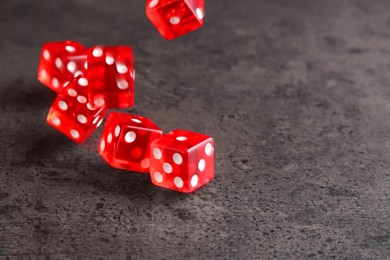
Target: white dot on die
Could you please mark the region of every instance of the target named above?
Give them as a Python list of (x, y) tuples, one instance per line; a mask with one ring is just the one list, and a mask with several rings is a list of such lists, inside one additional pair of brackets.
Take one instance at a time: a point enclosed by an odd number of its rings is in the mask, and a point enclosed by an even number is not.
[(183, 180), (179, 177), (175, 177), (174, 179), (174, 183), (176, 187), (181, 188), (184, 186)]
[(68, 72), (69, 70), (72, 74), (73, 73), (76, 71), (76, 63), (72, 61), (70, 61), (67, 65)]
[(66, 47), (65, 45), (65, 49), (69, 52), (72, 53), (76, 51), (75, 47), (68, 45)]
[(153, 151), (153, 155), (157, 160), (158, 158), (158, 160), (162, 158), (162, 153), (160, 149), (158, 148), (154, 148)]
[(96, 109), (97, 108), (92, 107), (90, 103), (87, 103), (87, 108), (92, 111)]
[(66, 111), (68, 108), (68, 106), (66, 102), (61, 100), (61, 101), (58, 102), (58, 105), (61, 110)]
[(52, 85), (56, 88), (60, 87), (59, 86), (59, 82), (57, 78), (53, 78), (52, 81)]
[(112, 141), (112, 135), (110, 132), (107, 137), (107, 142), (110, 144)]
[(118, 137), (120, 133), (121, 128), (119, 127), (121, 126), (117, 125), (114, 132), (115, 137)]
[(100, 149), (102, 152), (105, 148), (105, 142), (103, 139), (100, 144)]
[(80, 95), (80, 96), (77, 97), (77, 99), (80, 103), (84, 104), (88, 102), (87, 101), (86, 97)]
[(84, 68), (87, 69), (88, 69), (88, 64), (87, 60), (84, 64)]
[(195, 175), (191, 178), (191, 185), (192, 187), (196, 187), (198, 183), (199, 178), (197, 177), (199, 176)]
[(97, 127), (98, 127), (102, 124), (103, 120), (103, 118), (98, 122)]
[(197, 16), (199, 19), (203, 19), (204, 18), (204, 14), (202, 9), (201, 8), (197, 8), (196, 11)]
[(63, 65), (61, 59), (60, 58), (56, 58), (55, 62), (55, 66), (59, 69), (61, 69)]
[(170, 18), (170, 23), (174, 25), (178, 24), (180, 21), (180, 17), (174, 16)]
[(134, 118), (130, 119), (134, 122), (138, 123), (142, 123), (142, 121), (138, 119)]
[(136, 134), (132, 131), (131, 131), (127, 133), (126, 133), (125, 137), (125, 141), (128, 143), (129, 143), (133, 142), (136, 138)]
[(213, 148), (211, 144), (212, 143), (208, 143), (205, 147), (205, 151), (206, 155), (210, 156), (212, 154), (212, 150)]
[(85, 124), (87, 121), (86, 115), (85, 117), (83, 114), (79, 114), (78, 116), (77, 114), (77, 119), (80, 123)]
[(159, 2), (159, 0), (152, 0), (149, 4), (149, 8), (154, 8)]
[(77, 77), (82, 75), (84, 74), (80, 71), (76, 71), (74, 74), (74, 77)]
[(104, 106), (105, 102), (103, 99), (96, 99), (94, 102), (95, 106), (100, 107)]
[(57, 117), (53, 117), (52, 120), (53, 124), (58, 126), (59, 124), (60, 126), (61, 122), (59, 118)]
[(175, 139), (179, 141), (183, 141), (187, 140), (187, 138), (183, 136), (180, 136)]
[(93, 120), (92, 124), (96, 124), (98, 122), (99, 118), (99, 116), (98, 116)]
[(164, 173), (165, 172), (169, 174), (172, 173), (172, 167), (169, 163), (164, 163), (163, 166)]
[(44, 50), (43, 55), (43, 56), (45, 60), (49, 60), (50, 58), (50, 54), (48, 50)]
[(95, 48), (92, 53), (93, 56), (97, 58), (102, 56), (103, 52), (103, 51), (102, 49), (98, 47), (99, 48)]
[(46, 78), (47, 76), (47, 72), (44, 70), (43, 69), (40, 73), (40, 77), (42, 78)]
[(201, 159), (198, 164), (198, 168), (201, 172), (202, 171), (205, 169), (206, 163), (204, 159)]
[(156, 171), (154, 174), (154, 178), (156, 182), (161, 183), (163, 181), (163, 177), (161, 173)]
[(69, 95), (73, 97), (77, 96), (77, 91), (71, 88), (70, 89), (69, 88), (67, 92), (68, 94)]
[(141, 167), (145, 169), (149, 168), (150, 166), (150, 159), (148, 158), (146, 158), (142, 160), (141, 163)]
[(73, 129), (70, 131), (71, 136), (76, 139), (80, 137), (80, 135), (78, 131)]
[(182, 160), (182, 156), (178, 153), (174, 153), (173, 156), (173, 161), (176, 162), (174, 163), (178, 165), (182, 164), (183, 158)]
[(122, 74), (123, 74), (127, 73), (128, 69), (127, 70), (126, 64), (120, 61), (117, 61), (116, 64), (117, 71)]
[(110, 65), (114, 64), (115, 61), (113, 56), (109, 55), (107, 55), (105, 61), (107, 65)]
[(78, 83), (79, 85), (84, 86), (84, 87), (88, 85), (88, 80), (85, 78), (79, 78)]
[(124, 90), (128, 88), (129, 86), (128, 82), (125, 80), (118, 80), (117, 83), (118, 88), (122, 90)]

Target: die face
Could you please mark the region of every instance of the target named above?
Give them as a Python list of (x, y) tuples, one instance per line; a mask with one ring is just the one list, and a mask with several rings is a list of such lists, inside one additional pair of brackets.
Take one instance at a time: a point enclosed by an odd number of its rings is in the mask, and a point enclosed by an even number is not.
[(38, 73), (38, 80), (53, 90), (58, 93), (63, 89), (65, 84), (69, 82), (76, 76), (81, 74), (85, 74), (85, 63), (87, 58), (86, 53), (86, 48), (80, 44), (74, 41), (65, 41), (61, 42), (53, 42), (45, 44), (42, 49)]
[(194, 190), (202, 186), (207, 183), (214, 178), (214, 142), (212, 138), (209, 139), (199, 144), (189, 151), (189, 157), (188, 172), (190, 173), (190, 177), (188, 185)]
[(187, 193), (192, 192), (199, 188), (214, 178), (214, 143), (212, 138), (202, 134), (181, 130), (175, 130), (154, 141), (151, 145), (151, 149), (150, 172), (152, 181), (155, 185), (177, 191)]
[(184, 35), (197, 29), (203, 25), (204, 13), (204, 0), (147, 0), (146, 13), (148, 17), (163, 37), (169, 40), (171, 40), (177, 37)]
[(110, 113), (107, 117), (107, 118), (100, 141), (99, 148), (99, 152), (102, 157), (108, 164), (113, 165), (115, 164), (114, 156), (114, 152), (116, 147), (117, 141), (118, 138), (120, 133), (121, 127), (120, 117), (116, 116), (117, 113)]
[(108, 108), (126, 108), (131, 107), (134, 103), (134, 84), (135, 74), (133, 62), (133, 57), (132, 48), (125, 46), (119, 46), (115, 47), (105, 46), (106, 47), (99, 46), (91, 48), (88, 52), (88, 56), (87, 60), (88, 68), (89, 92), (89, 98), (94, 105), (98, 107), (104, 106)]
[(64, 134), (77, 143), (83, 143), (102, 122), (107, 110), (106, 108), (94, 108), (87, 100), (87, 82), (86, 78), (79, 76), (70, 82), (58, 95), (49, 112), (47, 119), (48, 124), (52, 126)]
[(101, 139), (100, 148), (100, 153), (105, 160), (112, 166), (116, 168), (140, 172), (148, 172), (150, 163), (150, 143), (154, 140), (162, 136), (162, 132), (160, 128), (148, 118), (139, 116), (120, 113), (110, 113)]

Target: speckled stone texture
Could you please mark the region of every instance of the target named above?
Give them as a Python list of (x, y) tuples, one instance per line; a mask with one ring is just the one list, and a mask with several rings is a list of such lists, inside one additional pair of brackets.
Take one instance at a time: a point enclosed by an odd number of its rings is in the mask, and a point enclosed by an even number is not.
[[(0, 0), (0, 259), (314, 259), (384, 259), (390, 256), (390, 7), (389, 0), (366, 1), (341, 0), (207, 0), (207, 23), (201, 30), (171, 42), (163, 40), (147, 19), (144, 12), (145, 1), (47, 0)], [(216, 179), (193, 195), (185, 195), (154, 187), (146, 174), (115, 170), (106, 165), (97, 152), (100, 129), (83, 145), (78, 146), (45, 124), (45, 117), (55, 96), (51, 91), (37, 82), (36, 73), (40, 49), (45, 41), (75, 39), (89, 46), (97, 44), (128, 44), (134, 47), (137, 69), (136, 106), (128, 111), (152, 118), (165, 132), (179, 127), (212, 135), (216, 142)]]

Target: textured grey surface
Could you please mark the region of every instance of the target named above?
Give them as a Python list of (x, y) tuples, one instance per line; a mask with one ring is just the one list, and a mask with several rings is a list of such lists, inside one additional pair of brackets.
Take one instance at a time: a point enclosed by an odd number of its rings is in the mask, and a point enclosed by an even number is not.
[[(164, 41), (144, 16), (144, 1), (48, 0), (0, 0), (0, 259), (197, 259), (253, 259), (257, 258), (301, 259), (305, 258), (368, 259), (382, 259), (390, 257), (390, 20), (390, 6), (388, 1), (290, 0), (210, 0), (207, 4), (207, 25), (201, 30), (171, 42)], [(96, 44), (129, 44), (134, 47), (137, 68), (136, 105), (131, 111), (151, 118), (166, 131), (177, 128), (189, 129), (212, 135), (216, 141), (216, 180), (192, 195), (184, 195), (153, 187), (147, 175), (110, 169), (96, 153), (101, 128), (83, 146), (76, 145), (46, 125), (45, 116), (54, 97), (50, 90), (39, 84), (35, 77), (40, 48), (45, 41), (76, 39), (89, 46)]]

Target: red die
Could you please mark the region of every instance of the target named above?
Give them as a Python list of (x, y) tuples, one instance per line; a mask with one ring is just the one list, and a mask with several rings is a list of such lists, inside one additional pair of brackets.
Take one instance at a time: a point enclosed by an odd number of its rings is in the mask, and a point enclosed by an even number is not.
[(98, 107), (104, 106), (108, 108), (127, 108), (132, 106), (134, 102), (134, 85), (135, 73), (133, 63), (133, 57), (132, 48), (126, 46), (106, 47), (102, 47), (98, 46), (90, 49), (88, 52), (88, 64), (89, 96), (91, 103)]
[(194, 191), (214, 178), (214, 144), (213, 139), (209, 136), (183, 130), (174, 130), (151, 143), (151, 149), (150, 172), (152, 181), (155, 185), (182, 192), (188, 193)]
[(47, 117), (47, 122), (52, 126), (64, 134), (77, 143), (83, 143), (89, 136), (102, 122), (107, 110), (106, 108), (95, 108), (88, 103), (87, 96), (87, 88), (88, 82), (86, 78), (79, 76), (69, 83), (58, 95)]
[(204, 0), (147, 0), (146, 11), (147, 16), (164, 38), (170, 40), (200, 28), (203, 24), (204, 12)]
[(150, 143), (154, 140), (162, 136), (163, 133), (159, 127), (149, 119), (145, 117), (121, 113), (113, 112), (109, 114), (101, 138), (99, 150), (101, 155), (107, 163), (116, 168), (148, 173), (150, 164)]
[(65, 84), (72, 80), (76, 76), (85, 72), (86, 58), (87, 60), (86, 51), (87, 51), (85, 47), (77, 42), (73, 41), (65, 41), (61, 42), (55, 42), (47, 43), (42, 47), (42, 51), (40, 61), (38, 72), (38, 80), (56, 92), (60, 92), (63, 88)]

